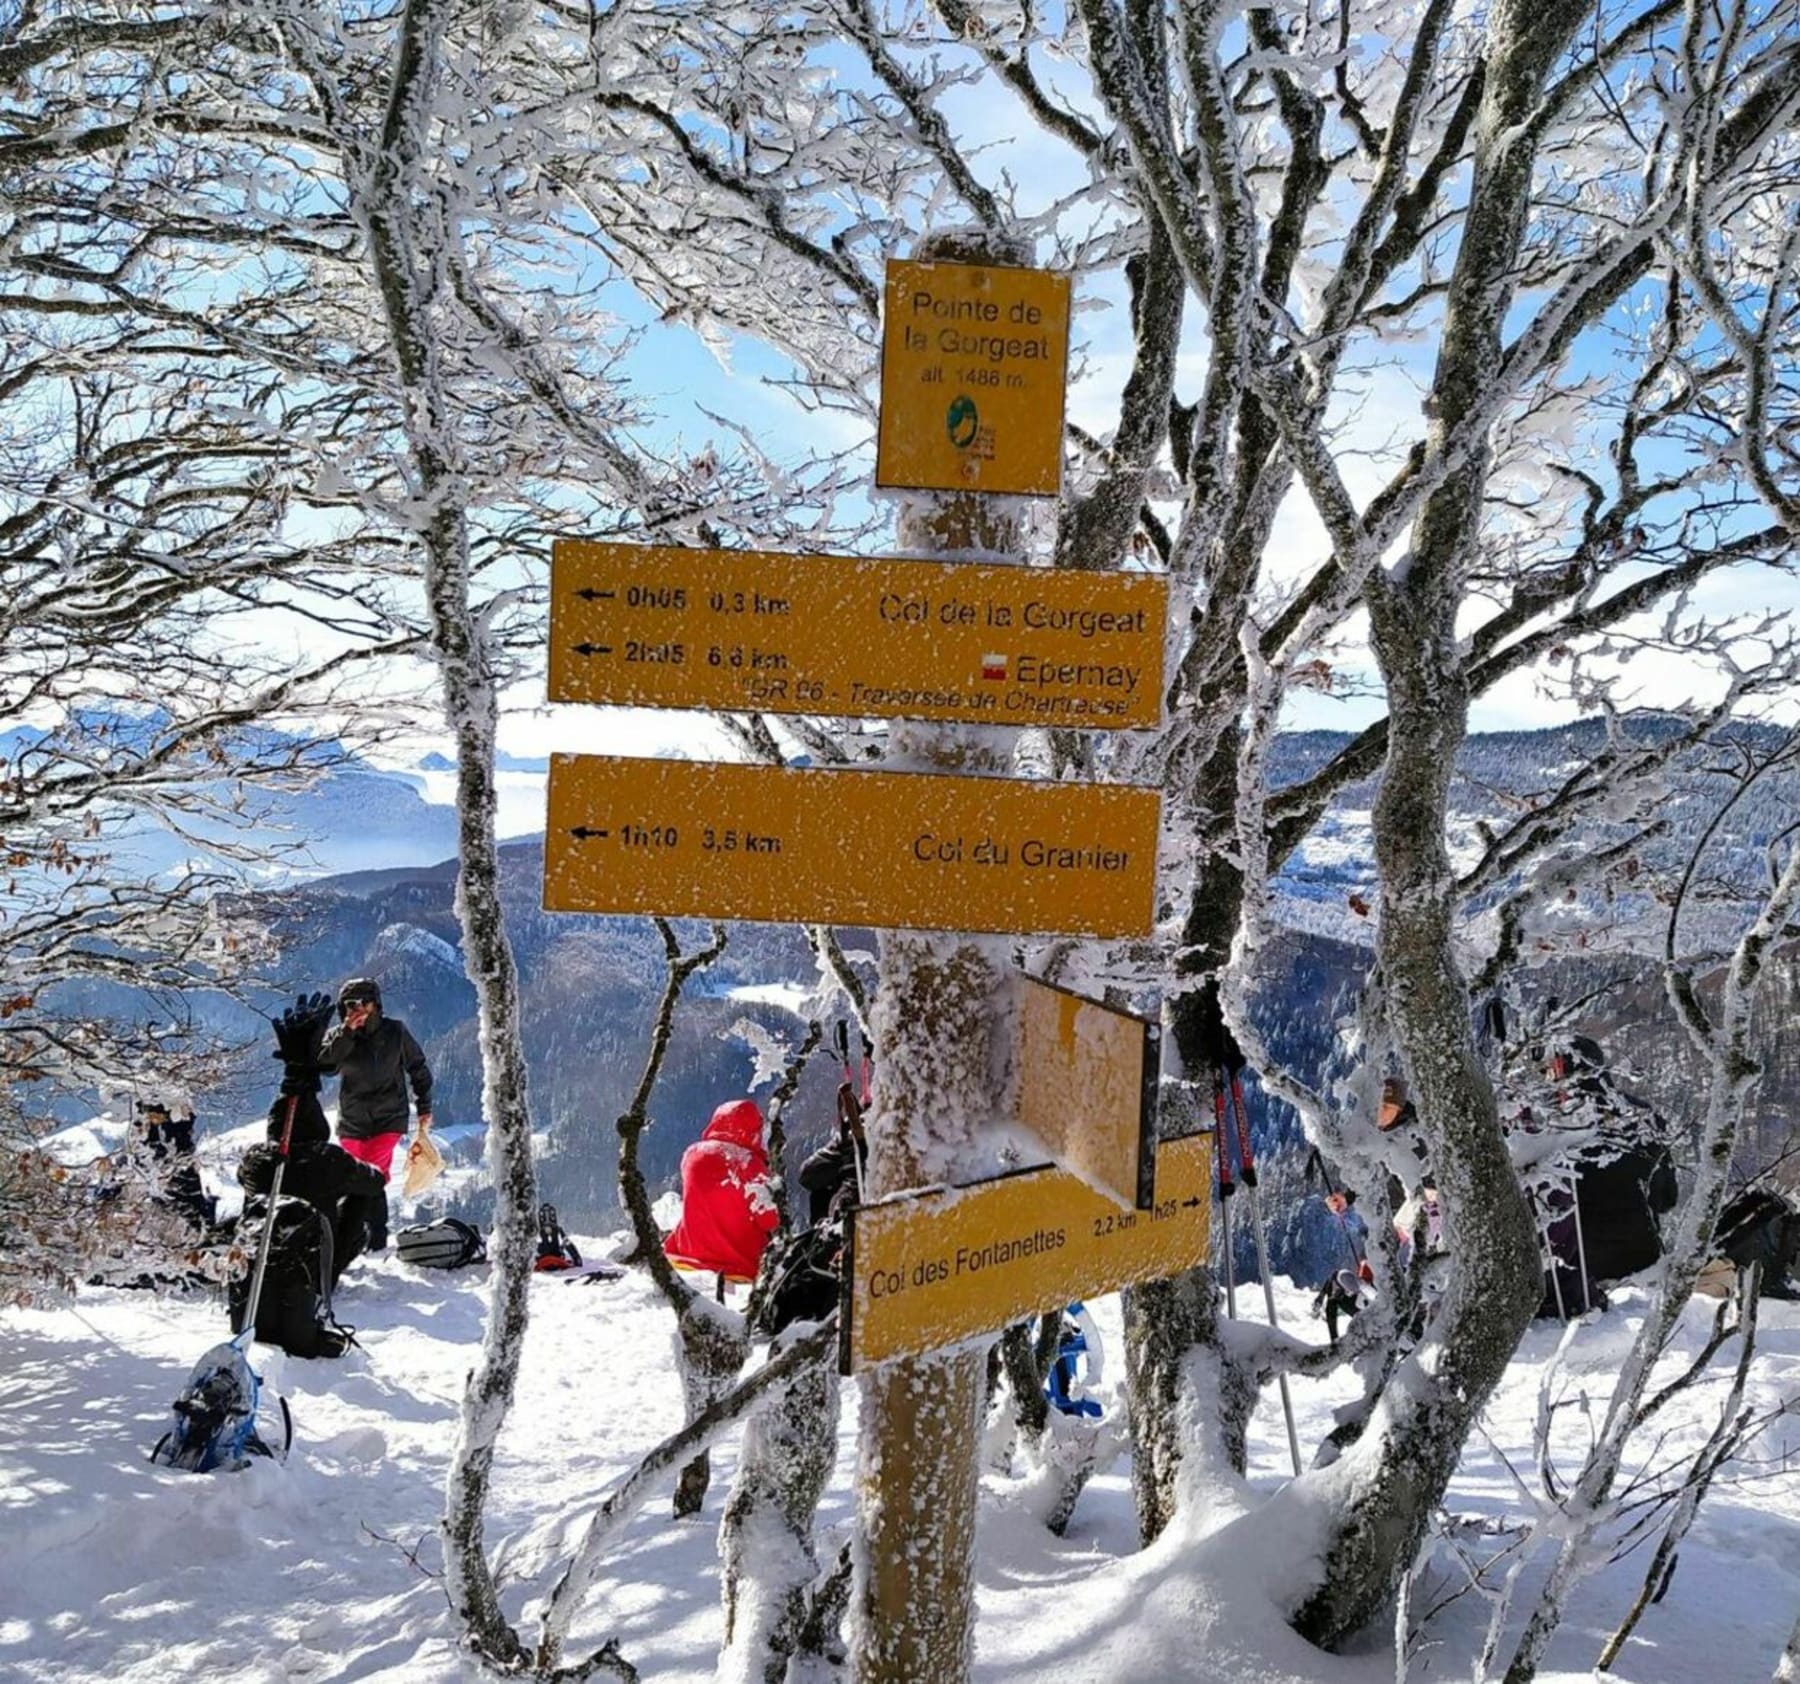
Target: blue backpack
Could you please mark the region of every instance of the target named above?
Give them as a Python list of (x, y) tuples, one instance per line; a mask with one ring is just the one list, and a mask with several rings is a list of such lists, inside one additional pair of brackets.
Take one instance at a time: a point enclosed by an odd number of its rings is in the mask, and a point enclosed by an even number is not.
[(1099, 1419), (1103, 1413), (1102, 1405), (1088, 1393), (1087, 1388), (1098, 1381), (1100, 1366), (1100, 1347), (1098, 1334), (1081, 1303), (1076, 1301), (1065, 1309), (1056, 1356), (1046, 1383), (1046, 1395), (1052, 1407), (1064, 1414), (1087, 1420)]
[(285, 1399), (280, 1400), (280, 1427), (278, 1448), (263, 1439), (257, 1427), (262, 1383), (249, 1363), (247, 1352), (254, 1330), (248, 1330), (208, 1351), (195, 1366), (182, 1393), (173, 1401), (174, 1421), (150, 1453), (153, 1464), (199, 1472), (242, 1469), (256, 1455), (284, 1461), (292, 1442), (291, 1418)]

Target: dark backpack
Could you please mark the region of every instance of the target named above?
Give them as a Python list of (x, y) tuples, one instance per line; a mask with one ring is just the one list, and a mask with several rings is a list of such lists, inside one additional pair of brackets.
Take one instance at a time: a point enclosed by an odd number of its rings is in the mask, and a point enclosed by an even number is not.
[(484, 1241), (479, 1229), (468, 1223), (448, 1216), (429, 1223), (401, 1228), (393, 1238), (400, 1261), (418, 1267), (453, 1269), (488, 1261)]
[[(314, 1206), (299, 1198), (281, 1197), (275, 1208), (267, 1267), (256, 1314), (255, 1338), (303, 1358), (339, 1356), (353, 1342), (351, 1330), (338, 1326), (331, 1309), (333, 1242), (331, 1226)], [(258, 1200), (248, 1205), (238, 1238), (246, 1254), (245, 1268), (231, 1281), (228, 1292), (231, 1329), (242, 1332), (264, 1223), (270, 1219), (264, 1201)]]
[(1715, 1232), (1715, 1249), (1741, 1270), (1759, 1262), (1763, 1268), (1762, 1296), (1787, 1297), (1786, 1275), (1800, 1258), (1800, 1211), (1779, 1193), (1764, 1187), (1752, 1187), (1731, 1200), (1722, 1209)]
[(751, 1310), (751, 1321), (763, 1335), (772, 1337), (798, 1321), (821, 1321), (839, 1306), (841, 1286), (841, 1263), (844, 1238), (840, 1223), (827, 1221), (790, 1238), (764, 1274)]

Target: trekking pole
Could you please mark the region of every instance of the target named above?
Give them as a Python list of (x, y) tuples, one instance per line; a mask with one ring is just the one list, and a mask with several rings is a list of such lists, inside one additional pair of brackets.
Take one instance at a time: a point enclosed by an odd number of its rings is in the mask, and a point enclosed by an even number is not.
[[(1252, 1145), (1241, 1078), (1235, 1069), (1229, 1072), (1231, 1096), (1236, 1120), (1240, 1155), (1240, 1174), (1250, 1199), (1253, 1238), (1263, 1283), (1266, 1306), (1270, 1327), (1277, 1330), (1279, 1324), (1268, 1254)], [(1303, 1470), (1287, 1375), (1283, 1373), (1277, 1376), (1294, 1473), (1297, 1477)]]
[(861, 1111), (848, 1083), (840, 1086), (837, 1098), (838, 1124), (839, 1131), (849, 1150), (857, 1188), (857, 1200), (859, 1207), (864, 1201), (862, 1153), (858, 1145), (858, 1136), (861, 1131)]
[(259, 1304), (273, 1237), (276, 1210), (281, 1193), (299, 1096), (289, 1095), (279, 1145), (279, 1155), (266, 1210), (264, 1225), (247, 1301), (243, 1328), (238, 1331), (253, 1338)]
[[(858, 1207), (865, 1201), (863, 1154), (859, 1149), (856, 1136), (860, 1131), (862, 1112), (857, 1100), (850, 1056), (848, 1026), (840, 1018), (835, 1027), (835, 1041), (843, 1076), (837, 1096), (837, 1119), (840, 1135), (847, 1139), (857, 1190)], [(867, 1054), (871, 1051), (865, 1035), (865, 1072), (868, 1064)], [(853, 1130), (846, 1126), (853, 1122), (857, 1127)]]
[(1226, 1113), (1226, 1092), (1222, 1069), (1216, 1069), (1214, 1075), (1215, 1140), (1217, 1155), (1217, 1182), (1221, 1224), (1221, 1239), (1228, 1317), (1236, 1320), (1235, 1297), (1235, 1273), (1231, 1229), (1230, 1201), (1236, 1189), (1231, 1173)]
[(1581, 1217), (1578, 1186), (1578, 1170), (1571, 1168), (1570, 1175), (1571, 1209), (1574, 1223), (1582, 1300), (1582, 1314), (1592, 1308), (1590, 1296), (1589, 1275), (1585, 1247), (1584, 1232)]
[(1327, 1207), (1335, 1216), (1338, 1228), (1347, 1250), (1353, 1272), (1360, 1272), (1365, 1260), (1359, 1253), (1347, 1220), (1348, 1201), (1343, 1191), (1335, 1185), (1318, 1148), (1313, 1147), (1308, 1162), (1308, 1170), (1316, 1169), (1327, 1194)]
[(1549, 1233), (1549, 1224), (1545, 1222), (1534, 1188), (1528, 1182), (1524, 1188), (1534, 1224), (1538, 1232), (1541, 1259), (1548, 1277), (1560, 1320), (1566, 1324), (1569, 1318), (1561, 1286), (1557, 1259), (1554, 1246)]

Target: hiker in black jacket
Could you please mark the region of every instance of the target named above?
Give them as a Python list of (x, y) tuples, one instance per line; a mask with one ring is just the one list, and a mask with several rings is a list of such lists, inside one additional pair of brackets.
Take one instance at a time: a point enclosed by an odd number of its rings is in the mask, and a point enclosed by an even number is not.
[(809, 1224), (813, 1227), (837, 1217), (860, 1203), (861, 1177), (867, 1161), (867, 1143), (862, 1124), (860, 1109), (847, 1083), (841, 1087), (838, 1099), (838, 1129), (834, 1138), (803, 1161), (799, 1174), (800, 1184), (809, 1193)]
[[(340, 1075), (338, 1132), (340, 1143), (352, 1156), (378, 1170), (384, 1183), (390, 1178), (393, 1156), (407, 1129), (409, 1084), (421, 1134), (430, 1129), (432, 1076), (420, 1046), (401, 1020), (382, 1015), (380, 987), (371, 979), (359, 978), (346, 982), (339, 992), (338, 1009), (342, 1021), (326, 1035), (318, 1055), (320, 1067)], [(385, 1194), (369, 1204), (369, 1251), (382, 1251), (387, 1244), (387, 1208)]]
[(385, 1212), (385, 1181), (379, 1171), (332, 1142), (329, 1127), (319, 1102), (321, 1044), (333, 1010), (328, 996), (319, 994), (302, 998), (276, 1021), (277, 1056), (285, 1062), (280, 1094), (270, 1108), (266, 1141), (249, 1148), (239, 1165), (238, 1178), (250, 1197), (267, 1197), (281, 1156), (279, 1143), (291, 1111), (292, 1127), (282, 1193), (312, 1204), (332, 1230), (333, 1252), (329, 1284), (333, 1286), (351, 1261), (366, 1248), (370, 1213), (377, 1205)]

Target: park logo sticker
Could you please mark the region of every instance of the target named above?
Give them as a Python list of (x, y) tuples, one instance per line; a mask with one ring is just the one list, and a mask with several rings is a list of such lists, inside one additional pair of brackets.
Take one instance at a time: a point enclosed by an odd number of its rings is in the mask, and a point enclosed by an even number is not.
[(973, 399), (962, 393), (952, 401), (947, 412), (946, 421), (947, 433), (952, 443), (960, 450), (965, 450), (974, 443), (979, 431), (979, 419), (977, 407)]

